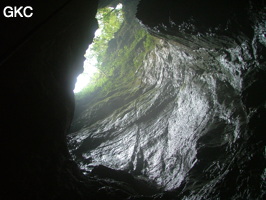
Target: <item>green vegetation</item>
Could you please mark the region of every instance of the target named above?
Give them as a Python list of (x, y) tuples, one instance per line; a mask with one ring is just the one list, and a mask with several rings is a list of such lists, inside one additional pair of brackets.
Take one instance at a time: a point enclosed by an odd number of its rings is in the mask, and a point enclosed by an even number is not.
[(96, 17), (98, 21), (99, 27), (96, 33), (96, 37), (95, 37), (93, 42), (89, 49), (86, 53), (85, 58), (90, 59), (97, 58), (97, 66), (98, 68), (101, 64), (105, 54), (108, 47), (108, 43), (113, 37), (114, 39), (114, 33), (118, 31), (123, 21), (123, 13), (121, 9), (119, 9), (107, 7), (108, 8), (103, 8), (98, 10)]
[[(154, 47), (156, 43), (156, 39), (144, 30), (135, 22), (123, 22), (123, 23), (119, 30), (114, 35), (116, 36), (112, 39), (107, 41), (106, 38), (110, 36), (107, 33), (105, 39), (101, 39), (97, 39), (98, 44), (93, 45), (93, 53), (97, 58), (98, 63), (97, 68), (99, 69), (100, 73), (95, 74), (90, 84), (75, 96), (77, 100), (82, 99), (96, 91), (100, 91), (101, 96), (105, 96), (109, 93), (116, 90), (117, 91), (121, 90), (126, 91), (125, 88), (132, 89), (134, 85), (138, 84), (141, 82), (135, 74), (137, 70), (141, 68), (144, 59), (148, 52), (150, 52)], [(111, 13), (110, 14), (101, 16), (107, 16), (108, 20)], [(107, 24), (104, 26), (109, 27)], [(107, 27), (106, 30), (110, 30)]]

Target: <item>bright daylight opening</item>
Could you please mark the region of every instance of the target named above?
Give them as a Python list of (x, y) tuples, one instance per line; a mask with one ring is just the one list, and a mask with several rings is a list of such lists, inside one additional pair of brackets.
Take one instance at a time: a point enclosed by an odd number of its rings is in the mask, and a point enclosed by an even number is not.
[(86, 60), (84, 62), (84, 67), (83, 65), (84, 70), (82, 74), (77, 77), (77, 81), (75, 85), (74, 93), (79, 93), (91, 83), (95, 78), (97, 74), (101, 73), (99, 67), (101, 64), (101, 59), (105, 53), (108, 46), (108, 42), (114, 37), (115, 32), (117, 32), (121, 25), (123, 21), (122, 4), (118, 4), (115, 8), (111, 7), (103, 8), (98, 10), (96, 17), (98, 21), (99, 27), (95, 33), (95, 36), (93, 42), (86, 51), (85, 56)]

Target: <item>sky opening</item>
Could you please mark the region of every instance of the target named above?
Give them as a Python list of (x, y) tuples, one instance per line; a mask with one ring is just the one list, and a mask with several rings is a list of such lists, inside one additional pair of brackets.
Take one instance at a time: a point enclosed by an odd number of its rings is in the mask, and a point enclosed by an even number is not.
[[(84, 70), (77, 78), (75, 86), (74, 93), (79, 93), (91, 83), (93, 78), (97, 73), (101, 73), (99, 67), (101, 63), (98, 57), (103, 53), (98, 51), (105, 51), (108, 46), (108, 42), (114, 37), (114, 33), (119, 29), (123, 21), (122, 4), (118, 4), (115, 8), (111, 7), (99, 9), (96, 15), (97, 21), (98, 19), (99, 28), (96, 30), (95, 35), (93, 42), (89, 47), (84, 55), (86, 59), (83, 66)], [(116, 21), (113, 27), (105, 23), (114, 23), (114, 19)]]

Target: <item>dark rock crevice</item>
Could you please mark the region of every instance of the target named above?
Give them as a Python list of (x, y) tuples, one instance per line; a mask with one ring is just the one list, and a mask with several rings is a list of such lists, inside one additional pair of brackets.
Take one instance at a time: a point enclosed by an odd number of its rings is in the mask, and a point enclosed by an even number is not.
[(33, 18), (5, 18), (1, 15), (1, 72), (0, 77), (2, 94), (0, 111), (1, 115), (0, 125), (1, 141), (1, 189), (0, 198), (4, 200), (9, 199), (83, 199), (97, 199), (107, 197), (107, 193), (96, 194), (97, 189), (104, 186), (95, 181), (85, 178), (76, 165), (71, 160), (66, 143), (66, 133), (70, 126), (74, 110), (74, 99), (73, 90), (76, 77), (82, 70), (83, 55), (92, 39), (98, 22), (94, 19), (97, 9), (97, 1), (39, 1), (30, 2), (14, 1), (10, 4), (1, 1), (1, 10), (6, 6), (17, 6), (30, 4), (34, 10)]

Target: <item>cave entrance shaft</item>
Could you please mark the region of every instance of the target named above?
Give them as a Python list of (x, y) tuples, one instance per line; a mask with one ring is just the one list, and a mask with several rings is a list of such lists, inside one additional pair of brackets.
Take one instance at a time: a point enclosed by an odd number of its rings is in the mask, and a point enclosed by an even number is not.
[(123, 7), (121, 3), (113, 7), (107, 7), (98, 9), (96, 16), (98, 23), (98, 29), (96, 30), (94, 39), (92, 44), (90, 44), (84, 56), (86, 58), (83, 66), (84, 70), (83, 73), (78, 76), (74, 91), (76, 93), (85, 92), (92, 89), (97, 84), (98, 80), (101, 76), (106, 76), (105, 72), (101, 68), (102, 60), (105, 55), (108, 45), (109, 41), (114, 38), (115, 34), (121, 26), (124, 20)]

